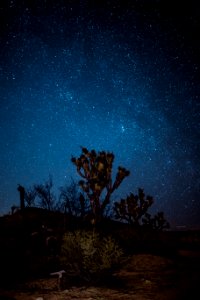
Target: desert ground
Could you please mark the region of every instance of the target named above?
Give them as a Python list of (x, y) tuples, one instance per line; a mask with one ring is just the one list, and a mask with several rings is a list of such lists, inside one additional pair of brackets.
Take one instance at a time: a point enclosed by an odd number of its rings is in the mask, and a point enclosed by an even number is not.
[(149, 300), (171, 300), (194, 299), (198, 299), (200, 283), (200, 252), (181, 250), (176, 259), (172, 259), (150, 254), (136, 254), (129, 258), (123, 268), (114, 273), (110, 281), (101, 285), (81, 285), (74, 282), (61, 291), (58, 286), (58, 279), (51, 277), (28, 281), (25, 283), (16, 285), (14, 289), (3, 289), (0, 293), (0, 299), (14, 300), (70, 300), (74, 299), (91, 300), (101, 300), (105, 299), (114, 300), (122, 299)]
[[(117, 239), (122, 241), (122, 246), (125, 250), (121, 264), (110, 273), (106, 275), (98, 281), (90, 280), (81, 280), (77, 274), (72, 274), (66, 269), (60, 282), (57, 276), (52, 276), (50, 272), (60, 271), (57, 265), (49, 264), (44, 262), (49, 256), (45, 253), (34, 253), (34, 245), (29, 243), (27, 239), (32, 231), (39, 227), (42, 219), (50, 222), (47, 225), (55, 229), (55, 234), (59, 233), (61, 218), (49, 215), (43, 215), (43, 211), (39, 214), (33, 215), (32, 211), (28, 214), (26, 219), (22, 219), (20, 214), (0, 219), (0, 300), (70, 300), (74, 299), (89, 300), (116, 300), (120, 299), (147, 300), (177, 300), (200, 299), (200, 231), (175, 232), (171, 231), (158, 233), (152, 232), (150, 234), (142, 231), (136, 232), (128, 227), (125, 227), (120, 224), (106, 223), (106, 229), (111, 227), (110, 234), (114, 235)], [(44, 266), (46, 268), (45, 272), (41, 272)]]

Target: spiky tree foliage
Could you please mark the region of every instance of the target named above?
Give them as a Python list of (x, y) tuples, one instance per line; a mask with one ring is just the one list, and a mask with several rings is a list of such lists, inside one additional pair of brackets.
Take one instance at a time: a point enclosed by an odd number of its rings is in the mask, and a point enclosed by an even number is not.
[(138, 195), (134, 195), (132, 192), (126, 199), (121, 199), (121, 201), (119, 202), (115, 202), (114, 205), (114, 210), (116, 219), (120, 219), (121, 220), (126, 221), (130, 224), (135, 225), (140, 225), (140, 220), (142, 216), (146, 213), (149, 208), (153, 203), (153, 198), (150, 196), (145, 196), (143, 189), (139, 188), (138, 191)]
[(166, 220), (163, 212), (159, 212), (153, 217), (148, 213), (145, 214), (143, 220), (142, 218), (143, 225), (148, 227), (152, 229), (158, 230), (162, 230), (170, 228), (170, 225)]
[(102, 216), (107, 205), (109, 204), (111, 195), (120, 185), (124, 179), (126, 177), (131, 173), (124, 168), (119, 166), (114, 182), (112, 178), (112, 172), (114, 157), (113, 153), (103, 151), (97, 152), (94, 150), (89, 151), (87, 148), (82, 148), (82, 153), (79, 158), (72, 157), (71, 162), (76, 166), (78, 174), (83, 178), (79, 181), (79, 185), (86, 194), (90, 202), (91, 207), (94, 217), (95, 221)]

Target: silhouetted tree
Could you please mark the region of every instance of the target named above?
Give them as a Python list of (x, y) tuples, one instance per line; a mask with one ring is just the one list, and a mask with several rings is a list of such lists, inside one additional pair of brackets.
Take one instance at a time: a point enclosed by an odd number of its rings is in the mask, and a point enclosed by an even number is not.
[(53, 192), (52, 193), (53, 183), (52, 178), (50, 175), (49, 178), (44, 184), (39, 184), (34, 186), (34, 189), (36, 193), (36, 195), (40, 200), (40, 205), (41, 207), (46, 209), (51, 210), (54, 208), (55, 200), (55, 196)]
[(145, 214), (143, 220), (142, 218), (143, 225), (147, 227), (152, 229), (159, 230), (169, 229), (170, 227), (170, 226), (169, 222), (167, 222), (164, 216), (164, 214), (163, 212), (159, 212), (153, 217), (148, 213)]
[(121, 220), (126, 221), (130, 224), (135, 225), (140, 225), (140, 220), (142, 216), (146, 213), (149, 208), (153, 203), (153, 198), (150, 196), (145, 196), (143, 189), (139, 188), (138, 191), (138, 195), (134, 195), (132, 192), (126, 199), (121, 199), (120, 203), (119, 201), (114, 203), (114, 208), (115, 218)]
[(34, 206), (35, 202), (35, 199), (37, 195), (36, 190), (33, 188), (29, 188), (25, 193), (25, 201), (28, 207)]
[(20, 195), (20, 206), (21, 210), (23, 210), (25, 206), (25, 188), (19, 184), (17, 190), (19, 191)]
[(112, 176), (112, 171), (114, 158), (114, 154), (109, 152), (101, 151), (103, 152), (97, 152), (94, 150), (90, 151), (86, 148), (81, 147), (82, 153), (79, 158), (72, 157), (71, 162), (76, 166), (78, 174), (83, 178), (79, 181), (79, 185), (87, 196), (90, 202), (91, 208), (95, 222), (102, 217), (106, 207), (109, 204), (111, 195), (120, 185), (124, 179), (126, 177), (131, 173), (124, 168), (119, 166), (114, 182), (113, 183)]
[(88, 208), (86, 204), (86, 200), (84, 197), (81, 193), (79, 186), (79, 184), (72, 179), (71, 178), (71, 183), (60, 188), (59, 205), (58, 203), (59, 209), (65, 213), (67, 213), (72, 216), (83, 216)]

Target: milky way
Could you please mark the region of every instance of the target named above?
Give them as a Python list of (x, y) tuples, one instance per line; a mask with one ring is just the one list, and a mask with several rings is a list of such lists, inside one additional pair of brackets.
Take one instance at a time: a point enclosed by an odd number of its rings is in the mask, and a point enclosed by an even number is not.
[(144, 188), (145, 192), (154, 196), (154, 211), (164, 211), (167, 218), (173, 225), (200, 225), (199, 215), (200, 211), (199, 199), (200, 191), (200, 151), (199, 134), (200, 130), (199, 57), (200, 45), (199, 41), (200, 25), (197, 7), (191, 2), (189, 7), (175, 8), (166, 1), (130, 1), (125, 4), (121, 1), (33, 1), (16, 1), (12, 0), (0, 5), (1, 23), (0, 48), (0, 134), (1, 138), (0, 161), (0, 190), (1, 212), (9, 212), (11, 205), (19, 203), (17, 188), (18, 182), (27, 188), (36, 183), (43, 183), (51, 173), (53, 178), (55, 191), (72, 178), (77, 179), (76, 171), (70, 160), (71, 155), (78, 156), (81, 152), (80, 145), (91, 149), (111, 151), (115, 154), (115, 167), (122, 165), (131, 171), (131, 175), (125, 180), (115, 196), (119, 198), (131, 192), (136, 192), (138, 187)]

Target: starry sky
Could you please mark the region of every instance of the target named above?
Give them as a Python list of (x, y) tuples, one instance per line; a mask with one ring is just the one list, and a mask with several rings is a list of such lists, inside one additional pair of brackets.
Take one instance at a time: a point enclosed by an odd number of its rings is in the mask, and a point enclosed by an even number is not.
[(125, 167), (132, 173), (124, 181), (114, 197), (120, 199), (142, 187), (146, 193), (154, 197), (154, 212), (163, 210), (170, 225), (200, 226), (200, 121), (200, 39), (200, 14), (195, 1), (191, 0), (185, 4), (179, 1), (151, 0), (94, 0), (45, 0), (8, 0), (0, 2), (0, 136), (1, 140), (0, 155), (0, 214), (8, 212), (13, 204), (19, 205), (18, 183), (27, 187), (46, 181), (50, 173), (53, 179), (55, 192), (72, 178), (78, 179), (75, 168), (70, 159), (81, 154), (80, 146), (99, 151), (110, 151), (115, 154), (114, 175), (118, 164)]

